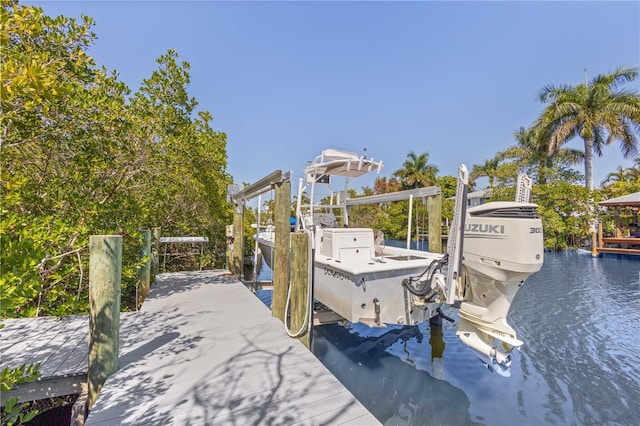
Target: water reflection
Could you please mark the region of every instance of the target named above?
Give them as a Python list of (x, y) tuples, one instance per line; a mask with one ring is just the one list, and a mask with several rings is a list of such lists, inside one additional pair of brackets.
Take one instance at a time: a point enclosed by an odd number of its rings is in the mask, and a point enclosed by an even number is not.
[(546, 409), (545, 421), (584, 424), (635, 424), (640, 415), (640, 353), (639, 318), (640, 282), (638, 276), (639, 262), (626, 259), (597, 258), (573, 252), (548, 254), (545, 258), (545, 267), (529, 281), (513, 305), (511, 319), (518, 325), (517, 331), (527, 338), (527, 344), (522, 348), (523, 370), (530, 364), (527, 374), (544, 380), (546, 387), (546, 401), (540, 402)]
[[(476, 424), (471, 420), (469, 412), (469, 400), (463, 391), (444, 380), (443, 356), (445, 347), (441, 325), (435, 324), (433, 328), (419, 326), (385, 329), (371, 329), (354, 323), (352, 329), (339, 325), (316, 327), (315, 332), (314, 353), (333, 374), (385, 425)], [(428, 343), (424, 341), (425, 330), (429, 335)]]

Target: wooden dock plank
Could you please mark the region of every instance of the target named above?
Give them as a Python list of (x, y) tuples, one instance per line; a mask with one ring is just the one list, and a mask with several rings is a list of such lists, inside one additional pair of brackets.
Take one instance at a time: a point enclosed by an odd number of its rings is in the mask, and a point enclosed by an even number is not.
[(41, 375), (45, 377), (51, 377), (55, 376), (61, 366), (71, 358), (74, 352), (88, 351), (87, 337), (88, 323), (88, 316), (74, 318), (74, 322), (57, 334), (49, 343), (49, 347), (44, 351), (34, 354), (32, 358), (42, 363), (40, 369)]
[(610, 244), (631, 245), (640, 245), (640, 238), (636, 237), (604, 237), (606, 238), (602, 238), (603, 245), (604, 244)]
[(288, 424), (298, 422), (312, 424), (322, 417), (344, 423), (359, 418), (365, 424), (380, 424), (303, 345), (287, 336), (280, 321), (272, 317), (270, 311), (238, 281), (224, 270), (158, 275), (158, 284), (154, 287), (121, 350), (120, 369), (107, 380), (86, 425), (129, 424), (218, 424), (267, 423)]
[(619, 248), (615, 247), (599, 247), (595, 249), (599, 252), (603, 252), (617, 254), (638, 255), (640, 255), (640, 249)]
[(4, 328), (0, 329), (0, 339), (2, 339), (3, 343), (8, 345), (16, 342), (19, 338), (17, 333), (24, 332), (33, 327), (32, 323), (36, 318), (31, 317), (29, 318), (13, 318), (0, 320), (0, 323), (4, 324)]
[[(40, 363), (40, 378), (34, 382), (20, 385), (18, 389), (2, 393), (2, 401), (14, 396), (20, 397), (22, 402), (79, 392), (86, 380), (88, 357), (88, 314), (60, 319), (53, 317), (25, 318), (4, 320), (6, 327), (0, 337), (0, 356), (3, 368), (7, 367), (14, 368), (23, 364)], [(121, 313), (121, 346), (136, 318), (136, 313)]]
[(43, 366), (47, 359), (54, 353), (59, 350), (66, 350), (65, 343), (67, 336), (73, 334), (82, 324), (82, 317), (75, 316), (58, 319), (43, 318), (42, 322), (37, 320), (36, 324), (40, 323), (40, 326), (32, 330), (32, 333), (24, 334), (23, 339), (7, 348), (6, 353), (3, 349), (3, 364), (14, 366), (16, 365), (31, 364), (41, 362)]
[[(88, 349), (88, 315), (63, 318), (49, 317), (8, 319), (2, 321), (5, 325), (0, 336), (0, 357), (3, 367), (14, 368), (24, 364), (40, 363), (40, 377), (36, 382), (20, 385), (20, 389), (2, 393), (3, 400), (13, 396), (19, 396), (23, 402), (41, 398), (72, 393), (79, 389), (82, 382), (86, 382)], [(125, 328), (131, 313), (121, 313)]]
[(53, 328), (60, 325), (58, 318), (52, 317), (45, 317), (41, 318), (30, 318), (10, 319), (1, 321), (5, 324), (2, 335), (2, 345), (3, 363), (9, 363), (14, 358), (22, 355), (25, 349), (30, 345), (38, 342), (40, 336), (44, 336)]

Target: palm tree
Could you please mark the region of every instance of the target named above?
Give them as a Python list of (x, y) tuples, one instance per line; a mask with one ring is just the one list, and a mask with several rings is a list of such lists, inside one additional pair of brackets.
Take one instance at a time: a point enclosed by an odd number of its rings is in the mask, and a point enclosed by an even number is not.
[(584, 141), (585, 186), (591, 190), (593, 189), (593, 154), (602, 155), (602, 148), (616, 140), (620, 141), (620, 147), (625, 159), (635, 156), (638, 151), (638, 141), (637, 134), (640, 129), (640, 98), (636, 91), (617, 88), (621, 84), (634, 81), (638, 74), (637, 68), (620, 68), (609, 74), (602, 74), (595, 77), (591, 82), (575, 86), (565, 85), (558, 87), (551, 85), (544, 87), (539, 94), (540, 101), (548, 104), (537, 121), (536, 126), (544, 138), (549, 139), (549, 154), (559, 150), (561, 146), (575, 137), (579, 137)]
[(487, 160), (482, 164), (474, 165), (469, 176), (470, 185), (473, 187), (475, 183), (475, 180), (481, 177), (487, 177), (489, 180), (489, 186), (492, 190), (494, 187), (494, 183), (498, 173), (497, 173), (499, 165), (503, 158), (501, 153), (498, 153), (494, 158)]
[(557, 166), (564, 164), (574, 165), (582, 162), (585, 154), (580, 150), (565, 148), (559, 149), (552, 154), (549, 154), (549, 146), (548, 139), (542, 138), (539, 131), (535, 127), (527, 128), (521, 127), (513, 134), (517, 144), (502, 151), (502, 157), (506, 159), (513, 159), (521, 168), (528, 169), (535, 174), (539, 183), (546, 184), (548, 172)]
[(626, 168), (622, 166), (618, 166), (615, 172), (611, 172), (607, 174), (606, 178), (602, 181), (601, 185), (604, 186), (610, 183), (617, 182), (630, 182), (634, 180), (635, 176), (634, 170), (631, 168)]
[(417, 155), (412, 150), (407, 156), (407, 158), (403, 164), (402, 168), (391, 174), (399, 179), (405, 189), (412, 189), (420, 187), (424, 187), (434, 185), (436, 180), (436, 176), (439, 170), (437, 166), (429, 164), (428, 163), (429, 156), (427, 152)]

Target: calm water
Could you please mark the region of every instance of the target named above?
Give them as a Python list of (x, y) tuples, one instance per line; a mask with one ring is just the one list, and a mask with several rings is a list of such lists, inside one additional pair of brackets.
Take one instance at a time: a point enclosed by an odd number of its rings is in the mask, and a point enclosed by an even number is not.
[[(578, 425), (638, 425), (640, 417), (640, 261), (614, 258), (593, 258), (587, 253), (563, 252), (545, 254), (544, 268), (527, 281), (512, 304), (509, 321), (525, 344), (513, 354), (511, 377), (506, 378), (490, 372), (455, 335), (456, 327), (445, 321), (442, 326), (394, 327), (373, 330), (358, 324), (315, 327), (314, 353), (351, 392), (384, 424), (445, 424), (520, 425), (565, 424)], [(457, 310), (449, 309), (444, 312), (457, 320)]]

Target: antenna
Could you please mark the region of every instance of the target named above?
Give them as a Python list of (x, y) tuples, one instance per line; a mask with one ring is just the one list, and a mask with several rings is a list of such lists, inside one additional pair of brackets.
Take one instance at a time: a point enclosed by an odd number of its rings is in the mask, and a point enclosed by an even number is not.
[(587, 67), (585, 67), (584, 70), (585, 86), (588, 87), (588, 82)]

